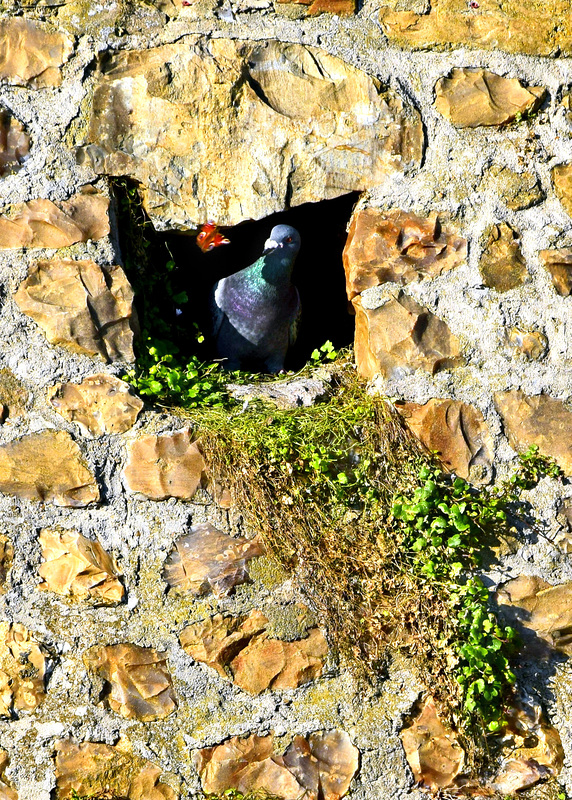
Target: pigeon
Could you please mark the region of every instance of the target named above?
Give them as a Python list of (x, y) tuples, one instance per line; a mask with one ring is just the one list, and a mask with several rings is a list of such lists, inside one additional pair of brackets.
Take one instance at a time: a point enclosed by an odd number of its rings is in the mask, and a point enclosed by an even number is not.
[(250, 266), (220, 280), (215, 284), (212, 297), (213, 337), (218, 358), (224, 359), (223, 366), (230, 370), (255, 368), (272, 373), (282, 372), (288, 348), (295, 342), (301, 307), (298, 289), (291, 283), (291, 275), (301, 241), (298, 231), (289, 225), (277, 225), (272, 229), (269, 239), (265, 242), (263, 255)]

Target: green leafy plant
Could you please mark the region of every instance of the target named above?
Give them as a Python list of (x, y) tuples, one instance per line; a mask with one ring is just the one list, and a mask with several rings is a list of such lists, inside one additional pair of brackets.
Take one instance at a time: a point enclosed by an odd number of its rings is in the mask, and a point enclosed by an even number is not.
[(411, 571), (422, 578), (441, 585), (448, 594), (447, 604), (453, 621), (440, 639), (449, 655), (456, 681), (461, 689), (461, 707), (465, 722), (470, 726), (484, 725), (491, 733), (502, 729), (504, 718), (504, 705), (516, 678), (509, 664), (515, 642), (515, 631), (509, 626), (503, 626), (489, 609), (489, 592), (479, 578), (470, 574), (478, 566), (484, 546), (507, 528), (510, 515), (517, 512), (521, 490), (532, 488), (544, 476), (559, 477), (561, 472), (554, 460), (539, 453), (535, 445), (519, 456), (518, 468), (509, 480), (490, 490), (476, 490), (460, 477), (452, 477), (430, 467), (423, 467), (419, 474), (421, 484), (410, 497), (397, 497), (392, 504), (392, 513), (399, 529), (405, 558)]
[(332, 342), (328, 340), (319, 348), (314, 349), (310, 357), (311, 364), (316, 364), (335, 360), (338, 356), (338, 352), (334, 348)]

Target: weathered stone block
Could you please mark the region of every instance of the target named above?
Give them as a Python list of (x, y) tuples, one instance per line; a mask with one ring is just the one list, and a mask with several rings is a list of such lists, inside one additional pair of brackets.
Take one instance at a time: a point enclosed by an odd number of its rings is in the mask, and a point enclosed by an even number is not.
[(43, 582), (38, 585), (38, 589), (52, 591), (61, 595), (82, 599), (91, 598), (101, 604), (113, 604), (121, 601), (125, 591), (117, 576), (118, 572), (113, 560), (97, 541), (90, 540), (75, 531), (45, 529), (40, 532), (40, 542), (43, 561), (38, 571)]
[(350, 16), (354, 14), (356, 10), (356, 4), (355, 0), (276, 0), (279, 4), (283, 3), (294, 2), (308, 6), (307, 11), (307, 16), (314, 16), (323, 13), (331, 13), (340, 16)]
[(339, 730), (333, 730), (325, 733), (313, 733), (307, 739), (297, 735), (282, 757), (273, 753), (273, 735), (259, 737), (254, 734), (246, 738), (233, 737), (220, 745), (200, 750), (195, 757), (195, 764), (201, 777), (202, 787), (206, 793), (221, 793), (233, 787), (245, 793), (251, 790), (262, 789), (290, 800), (297, 800), (303, 797), (309, 800), (338, 800), (346, 794), (352, 778), (359, 768), (359, 751), (353, 746), (347, 733)]
[(190, 533), (177, 539), (173, 550), (166, 560), (162, 576), (169, 585), (178, 591), (200, 595), (211, 591), (219, 596), (227, 594), (237, 585), (249, 581), (247, 564), (249, 560), (264, 553), (264, 548), (259, 538), (250, 540), (240, 537), (231, 537), (219, 531), (207, 522), (192, 526)]
[(141, 494), (150, 499), (162, 500), (172, 497), (190, 501), (204, 479), (206, 466), (197, 442), (191, 441), (190, 430), (183, 430), (169, 435), (149, 436), (137, 439), (130, 444), (128, 461), (124, 471), (125, 483), (129, 491)]
[(528, 330), (515, 327), (508, 331), (507, 335), (507, 339), (509, 346), (513, 351), (521, 354), (526, 360), (539, 360), (543, 358), (548, 349), (548, 339), (542, 332), (534, 330)]
[(144, 722), (165, 718), (176, 710), (177, 700), (173, 690), (171, 677), (167, 667), (166, 654), (147, 647), (123, 643), (109, 646), (96, 646), (87, 651), (84, 657), (87, 666), (109, 684), (109, 693), (105, 699), (110, 708), (124, 718), (137, 719)]
[(8, 578), (8, 574), (13, 562), (13, 546), (10, 540), (7, 536), (0, 534), (0, 595), (6, 591), (6, 586)]
[(8, 109), (0, 109), (0, 177), (17, 172), (28, 155), (30, 146), (30, 138), (21, 122), (14, 117)]
[(546, 93), (545, 87), (533, 87), (525, 88), (517, 78), (506, 78), (484, 69), (453, 69), (449, 77), (439, 79), (435, 87), (435, 108), (457, 127), (497, 126), (514, 121), (517, 116), (532, 112), (539, 106)]
[(364, 308), (361, 296), (356, 296), (352, 301), (356, 314), (355, 345), (355, 355), (358, 371), (363, 377), (370, 378), (379, 373), (391, 377), (422, 369), (434, 374), (440, 370), (453, 368), (464, 363), (458, 338), (453, 335), (445, 323), (402, 292), (397, 297), (387, 298), (383, 304), (375, 308)]
[(70, 38), (59, 32), (51, 32), (44, 26), (29, 19), (13, 16), (0, 19), (0, 81), (18, 85), (28, 85), (35, 88), (61, 85), (61, 66), (67, 61), (73, 50), (73, 43)]
[(0, 491), (21, 498), (53, 503), (58, 506), (82, 507), (99, 500), (99, 489), (94, 476), (89, 469), (78, 446), (67, 432), (61, 431), (45, 430), (39, 433), (30, 434), (0, 447)]
[(285, 641), (269, 638), (266, 629), (268, 621), (261, 612), (254, 610), (246, 617), (230, 617), (219, 614), (202, 622), (187, 626), (180, 634), (181, 645), (195, 660), (203, 662), (214, 668), (224, 677), (232, 676), (233, 683), (252, 694), (258, 694), (266, 689), (292, 689), (308, 682), (321, 675), (323, 664), (328, 648), (323, 634), (316, 628), (309, 631), (306, 638), (295, 641)]
[(11, 208), (9, 214), (0, 215), (0, 249), (39, 248), (63, 248), (78, 242), (99, 239), (107, 235), (110, 229), (108, 213), (109, 199), (95, 192), (86, 191), (72, 197), (68, 200), (56, 203), (45, 199), (34, 199)]
[(397, 0), (387, 0), (379, 13), (384, 34), (395, 44), (416, 49), (464, 47), (548, 56), (572, 54), (572, 22), (570, 18), (568, 0), (528, 0), (524, 3), (519, 0), (481, 0), (473, 5), (468, 5), (466, 0), (433, 0), (426, 4), (426, 9), (417, 10), (412, 2), (401, 3)]
[(514, 390), (505, 392), (497, 392), (494, 396), (495, 405), (502, 417), (504, 427), (511, 445), (520, 452), (533, 444), (537, 445), (542, 453), (552, 456), (567, 475), (572, 475), (572, 411), (561, 401), (546, 395), (527, 397), (522, 392)]
[(411, 429), (428, 450), (437, 452), (439, 458), (446, 467), (461, 477), (477, 483), (485, 482), (490, 479), (493, 455), (493, 441), (481, 412), (474, 407), (456, 400), (433, 399), (422, 405), (411, 403), (400, 404), (395, 407), (402, 415)]
[(0, 717), (11, 717), (13, 712), (31, 711), (41, 704), (45, 696), (45, 677), (47, 665), (47, 654), (31, 633), (21, 623), (0, 622)]
[(391, 90), (383, 91), (378, 80), (320, 49), (273, 41), (186, 38), (185, 42), (142, 51), (128, 51), (113, 55), (105, 63), (93, 101), (93, 112), (86, 149), (98, 174), (127, 175), (141, 183), (145, 208), (157, 228), (196, 228), (211, 219), (228, 227), (303, 203), (325, 199), (377, 185), (388, 174), (420, 163), (424, 135), (419, 114)]
[(416, 782), (423, 788), (436, 792), (452, 785), (456, 776), (462, 771), (465, 763), (465, 754), (454, 732), (443, 724), (438, 714), (433, 698), (429, 695), (426, 699), (420, 712), (410, 725), (404, 728), (400, 734), (406, 757)]
[(108, 361), (134, 361), (133, 342), (138, 329), (137, 320), (133, 305), (133, 292), (124, 272), (119, 266), (101, 267), (90, 260), (76, 261), (71, 259), (56, 258), (37, 261), (13, 297), (22, 312), (30, 316), (44, 331), (49, 343), (64, 346), (75, 352), (99, 357)]
[(4, 771), (9, 764), (9, 759), (8, 755), (5, 751), (0, 749), (0, 800), (18, 800), (18, 794), (11, 784), (5, 776)]
[(525, 282), (527, 274), (526, 265), (519, 246), (517, 232), (509, 225), (503, 222), (492, 226), (488, 233), (488, 238), (480, 260), (479, 266), (485, 286), (495, 289), (501, 293), (519, 287)]
[(160, 767), (133, 753), (127, 740), (123, 738), (114, 746), (93, 742), (85, 742), (78, 744), (69, 740), (56, 741), (55, 775), (56, 779), (56, 800), (69, 800), (73, 791), (80, 797), (98, 796), (103, 792), (109, 792), (110, 796), (130, 798), (128, 800), (178, 800), (179, 794), (167, 784), (159, 780), (162, 772)]
[(389, 211), (367, 208), (359, 210), (352, 215), (347, 241), (343, 253), (343, 259), (346, 276), (346, 289), (349, 300), (366, 289), (388, 281), (402, 285), (427, 278), (432, 278), (452, 269), (462, 263), (466, 256), (466, 241), (447, 227), (442, 226), (436, 213), (424, 218), (398, 209)]
[(572, 291), (572, 248), (560, 248), (539, 251), (539, 256), (542, 263), (546, 268), (550, 274), (553, 286), (559, 295), (564, 296), (569, 296)]
[(56, 410), (66, 419), (77, 424), (86, 436), (100, 437), (106, 434), (114, 434), (123, 433), (133, 426), (144, 404), (142, 400), (132, 393), (129, 385), (112, 375), (97, 374), (86, 377), (81, 384), (67, 383), (59, 384), (49, 389), (49, 400)]
[(572, 164), (562, 164), (552, 168), (552, 180), (556, 194), (562, 205), (567, 213), (572, 217)]
[(572, 581), (554, 586), (536, 576), (521, 576), (503, 584), (497, 593), (498, 602), (506, 608), (512, 623), (517, 622), (525, 628), (534, 632), (553, 647), (572, 656)]

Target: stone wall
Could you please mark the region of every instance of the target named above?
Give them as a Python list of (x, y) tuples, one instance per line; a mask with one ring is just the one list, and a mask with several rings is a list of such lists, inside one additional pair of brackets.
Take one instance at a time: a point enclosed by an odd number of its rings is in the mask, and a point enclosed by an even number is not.
[[(0, 340), (0, 799), (42, 800), (105, 790), (130, 798), (186, 798), (200, 791), (265, 786), (286, 797), (395, 798), (418, 794), (398, 734), (422, 687), (397, 662), (379, 688), (365, 689), (335, 660), (295, 577), (278, 572), (253, 531), (243, 531), (239, 511), (211, 496), (193, 434), (169, 410), (146, 407), (119, 377), (133, 361), (138, 325), (131, 286), (123, 269), (107, 175), (137, 180), (145, 209), (158, 230), (192, 230), (211, 219), (227, 227), (299, 204), (364, 192), (350, 221), (344, 258), (348, 296), (356, 313), (356, 361), (361, 374), (394, 399), (417, 436), (453, 470), (478, 484), (507, 475), (518, 451), (535, 442), (571, 474), (572, 170), (571, 38), (568, 2), (443, 0), (353, 4), (352, 0), (285, 3), (268, 0), (174, 0), (98, 3), (13, 1), (0, 5)], [(570, 624), (570, 486), (545, 478), (529, 496), (543, 524), (542, 535), (520, 541), (485, 578), (503, 603), (525, 609), (528, 623), (562, 658), (521, 657), (532, 705), (541, 703), (561, 736), (563, 751), (538, 776), (562, 767), (558, 780), (572, 792), (571, 676), (567, 653)]]

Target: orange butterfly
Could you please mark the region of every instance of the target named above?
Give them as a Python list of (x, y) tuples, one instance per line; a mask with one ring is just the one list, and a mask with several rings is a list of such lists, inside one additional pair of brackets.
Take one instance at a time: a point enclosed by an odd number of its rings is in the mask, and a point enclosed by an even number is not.
[(217, 225), (212, 222), (207, 222), (202, 227), (196, 238), (196, 242), (200, 249), (205, 253), (210, 251), (216, 247), (230, 243), (230, 240), (220, 233), (217, 229)]

